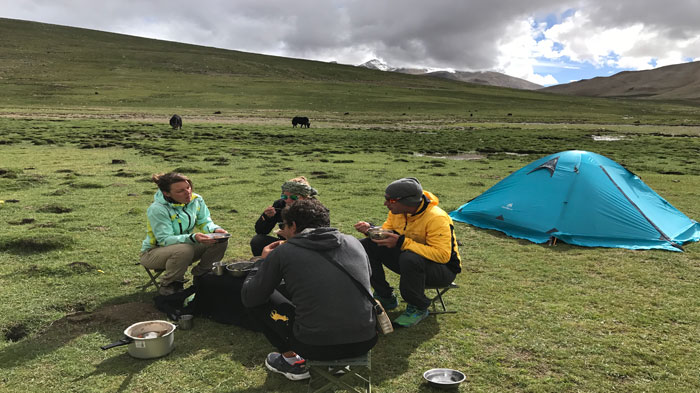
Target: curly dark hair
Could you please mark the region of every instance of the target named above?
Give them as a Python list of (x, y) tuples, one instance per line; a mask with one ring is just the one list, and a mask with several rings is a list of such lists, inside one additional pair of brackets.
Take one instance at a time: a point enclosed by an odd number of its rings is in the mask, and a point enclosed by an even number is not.
[(330, 218), (329, 211), (321, 202), (316, 199), (301, 199), (296, 201), (282, 210), (282, 216), (283, 222), (287, 225), (292, 223), (296, 223), (296, 229), (298, 233), (308, 228), (330, 227)]

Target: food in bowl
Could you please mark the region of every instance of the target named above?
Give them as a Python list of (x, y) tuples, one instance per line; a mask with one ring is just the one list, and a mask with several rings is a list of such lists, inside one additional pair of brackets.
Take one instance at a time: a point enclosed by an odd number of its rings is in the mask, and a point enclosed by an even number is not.
[(242, 277), (246, 275), (252, 268), (255, 262), (247, 261), (239, 261), (230, 263), (226, 266), (226, 270), (234, 277)]
[(385, 239), (387, 238), (389, 234), (394, 233), (391, 231), (387, 230), (380, 227), (370, 227), (372, 228), (368, 229), (367, 233), (371, 239), (378, 240)]

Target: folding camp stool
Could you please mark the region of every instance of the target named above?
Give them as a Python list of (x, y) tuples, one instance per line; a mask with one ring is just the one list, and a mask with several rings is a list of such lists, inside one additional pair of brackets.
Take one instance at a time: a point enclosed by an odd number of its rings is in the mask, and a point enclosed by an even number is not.
[[(457, 313), (455, 310), (447, 310), (445, 303), (443, 299), (443, 295), (449, 290), (454, 288), (458, 288), (459, 286), (453, 282), (446, 286), (442, 287), (434, 286), (426, 286), (425, 289), (433, 289), (436, 291), (436, 295), (430, 299), (431, 304), (430, 305), (431, 309), (429, 314)], [(438, 301), (441, 306), (442, 310), (438, 310), (437, 306)]]
[[(346, 391), (358, 393), (364, 392), (371, 393), (371, 350), (365, 354), (354, 358), (350, 358), (334, 360), (306, 360), (307, 367), (311, 376), (308, 387), (308, 392), (318, 393), (338, 389), (342, 389)], [(363, 389), (358, 391), (358, 387), (352, 385), (359, 385), (360, 381)], [(361, 369), (367, 369), (364, 375), (360, 373)]]
[(156, 288), (156, 290), (160, 290), (160, 286), (156, 279), (166, 270), (162, 269), (151, 269), (147, 268), (139, 263), (138, 264), (140, 265), (145, 269), (147, 273), (150, 278), (149, 282), (141, 286), (140, 289), (144, 290), (153, 284)]

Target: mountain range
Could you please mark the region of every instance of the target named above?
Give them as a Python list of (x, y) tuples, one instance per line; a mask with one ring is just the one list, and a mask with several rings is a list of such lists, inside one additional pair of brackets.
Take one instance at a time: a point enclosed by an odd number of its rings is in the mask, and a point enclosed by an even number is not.
[(682, 100), (700, 100), (700, 62), (691, 62), (655, 68), (651, 70), (637, 71), (624, 71), (608, 77), (600, 77), (547, 87), (539, 91), (569, 95), (598, 97), (613, 97)]
[(650, 70), (636, 71), (624, 71), (608, 77), (599, 77), (546, 87), (541, 86), (519, 78), (496, 72), (486, 71), (477, 72), (455, 71), (438, 71), (427, 69), (398, 68), (390, 66), (378, 59), (374, 59), (360, 65), (362, 67), (384, 71), (390, 71), (416, 75), (424, 75), (471, 83), (527, 90), (534, 90), (559, 94), (568, 95), (611, 98), (616, 97), (649, 99), (688, 100), (700, 100), (700, 62), (691, 62), (665, 66)]
[(519, 89), (528, 90), (536, 90), (542, 88), (542, 86), (523, 79), (496, 72), (488, 71), (478, 71), (474, 72), (464, 71), (453, 71), (437, 70), (414, 68), (403, 68), (393, 67), (378, 59), (373, 59), (358, 66), (383, 71), (396, 72), (414, 75), (422, 75), (447, 79), (477, 84)]

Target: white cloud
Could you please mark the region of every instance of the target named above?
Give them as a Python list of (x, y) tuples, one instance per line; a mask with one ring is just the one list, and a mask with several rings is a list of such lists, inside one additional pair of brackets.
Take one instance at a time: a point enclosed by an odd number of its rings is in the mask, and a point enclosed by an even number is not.
[(502, 38), (497, 41), (498, 54), (494, 68), (498, 71), (544, 85), (549, 85), (558, 83), (554, 76), (534, 73), (535, 66), (542, 70), (542, 59), (551, 60), (544, 66), (564, 68), (569, 64), (591, 64), (594, 68), (620, 70), (643, 70), (666, 65), (682, 63), (688, 60), (688, 53), (700, 53), (700, 34), (690, 35), (685, 39), (670, 39), (665, 30), (656, 25), (644, 23), (640, 21), (626, 23), (619, 26), (609, 26), (597, 23), (597, 14), (582, 10), (577, 10), (559, 22), (548, 26), (542, 23), (535, 23), (532, 17), (515, 21), (505, 28)]
[(645, 70), (654, 68), (652, 61), (654, 59), (650, 57), (645, 57), (623, 56), (618, 59), (614, 60), (608, 60), (606, 65), (613, 68), (625, 69), (638, 70)]
[[(696, 22), (700, 9), (700, 0), (678, 0), (662, 2), (655, 0), (469, 0), (380, 0), (297, 0), (293, 3), (282, 0), (155, 0), (144, 1), (132, 0), (1, 0), (0, 17), (30, 20), (266, 54), (358, 64), (376, 56), (395, 66), (428, 67), (469, 71), (495, 70), (542, 84), (551, 84), (554, 76), (537, 74), (533, 71), (542, 60), (550, 60), (552, 64), (590, 64), (602, 69), (609, 66), (637, 69), (677, 63), (700, 58), (700, 25)], [(551, 25), (537, 24), (533, 20), (555, 20), (567, 16)]]
[(555, 85), (560, 83), (555, 77), (550, 74), (544, 76), (537, 74), (533, 73), (522, 79), (544, 86), (548, 86)]
[(544, 32), (545, 38), (559, 44), (564, 48), (556, 53), (562, 57), (567, 56), (571, 61), (589, 63), (597, 67), (611, 67), (621, 69), (643, 70), (653, 68), (655, 59), (657, 66), (682, 63), (686, 61), (682, 54), (684, 48), (693, 47), (700, 39), (696, 36), (687, 40), (671, 40), (664, 38), (663, 32), (656, 27), (639, 22), (620, 27), (609, 27), (597, 25), (589, 14), (584, 11), (576, 11), (573, 15), (567, 18), (560, 24), (554, 26)]
[(536, 40), (543, 34), (545, 26), (541, 24), (536, 24), (532, 18), (509, 25), (502, 39), (497, 42), (498, 53), (495, 70), (500, 72), (538, 84), (547, 86), (559, 83), (551, 74), (543, 76), (534, 72), (534, 66), (538, 64), (538, 58), (554, 58), (553, 43), (548, 40)]

